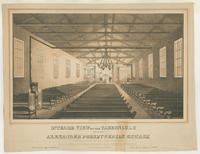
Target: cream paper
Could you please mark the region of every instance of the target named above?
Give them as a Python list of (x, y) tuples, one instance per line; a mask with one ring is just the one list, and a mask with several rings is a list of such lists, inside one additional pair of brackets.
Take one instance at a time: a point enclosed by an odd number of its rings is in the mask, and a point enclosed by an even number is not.
[[(84, 150), (107, 151), (146, 151), (191, 150), (196, 149), (195, 109), (194, 90), (194, 18), (193, 3), (184, 3), (174, 4), (166, 3), (158, 4), (136, 4), (124, 5), (120, 4), (100, 5), (87, 4), (82, 5), (41, 4), (3, 4), (3, 33), (4, 69), (4, 89), (5, 95), (4, 99), (5, 141), (5, 151), (9, 152), (20, 151), (32, 151), (67, 150), (75, 150), (80, 151)], [(86, 120), (76, 119), (71, 120), (45, 119), (17, 120), (12, 118), (13, 86), (13, 50), (13, 46), (12, 42), (13, 34), (12, 30), (13, 26), (12, 18), (14, 13), (130, 13), (144, 13), (149, 14), (156, 13), (180, 13), (184, 14), (184, 88), (184, 115), (183, 119), (121, 119), (117, 120), (105, 119), (90, 119)]]

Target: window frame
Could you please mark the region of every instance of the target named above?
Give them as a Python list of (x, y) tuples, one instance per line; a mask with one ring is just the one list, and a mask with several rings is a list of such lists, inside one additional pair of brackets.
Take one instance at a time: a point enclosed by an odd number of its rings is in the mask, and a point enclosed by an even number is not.
[(148, 54), (148, 75), (149, 79), (153, 79), (154, 76), (152, 75), (154, 75), (153, 70), (153, 53), (149, 53), (151, 54)]
[(80, 64), (78, 63), (76, 63), (76, 77), (79, 78), (80, 78), (80, 72), (81, 74), (80, 69)]
[(139, 79), (143, 79), (144, 77), (143, 65), (143, 61), (144, 61), (142, 57), (139, 61)]
[[(24, 41), (15, 37), (14, 38), (13, 45), (14, 47), (13, 48), (14, 52), (13, 50), (14, 56), (13, 54), (14, 58), (13, 57), (14, 61), (13, 64), (14, 62), (13, 72), (14, 78), (24, 78), (24, 72), (25, 74), (24, 67), (25, 67), (24, 62), (24, 56), (25, 46)], [(22, 69), (21, 70), (17, 69), (16, 70), (17, 65), (21, 65)], [(16, 46), (19, 44), (17, 43), (21, 43), (18, 45), (21, 45), (22, 48), (20, 52), (20, 48)], [(21, 55), (18, 55), (19, 53)], [(16, 54), (17, 52), (18, 54)]]
[(135, 78), (136, 78), (136, 70), (135, 63), (133, 63), (132, 66), (132, 77)]
[[(164, 47), (160, 48), (159, 53), (159, 74), (160, 78), (167, 78), (167, 49), (165, 45)], [(164, 68), (164, 72), (163, 70)]]
[(71, 61), (69, 59), (65, 59), (65, 78), (70, 78), (71, 76)]
[(174, 78), (183, 78), (183, 64), (184, 66), (183, 61), (183, 38), (180, 38), (175, 41), (174, 42)]
[(53, 56), (53, 79), (59, 79), (59, 72), (60, 74), (59, 68), (59, 64), (60, 66), (59, 62), (59, 58), (55, 53)]

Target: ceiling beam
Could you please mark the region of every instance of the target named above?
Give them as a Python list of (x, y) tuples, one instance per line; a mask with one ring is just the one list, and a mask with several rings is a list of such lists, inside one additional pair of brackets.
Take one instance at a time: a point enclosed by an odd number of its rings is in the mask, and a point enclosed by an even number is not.
[[(77, 46), (87, 45), (92, 42), (90, 41), (78, 41), (81, 43)], [(103, 36), (99, 35), (101, 36), (96, 36), (96, 38), (97, 40), (102, 38), (103, 37), (105, 36), (101, 35)], [(50, 41), (49, 40), (49, 42), (50, 42)], [(53, 42), (52, 41), (52, 43), (53, 43)], [(55, 42), (54, 41), (54, 43), (55, 43)]]
[[(108, 35), (107, 30), (107, 23), (108, 15), (106, 14), (104, 14), (104, 36), (105, 42), (105, 46), (107, 46), (107, 33)], [(98, 34), (97, 32), (96, 34)], [(107, 51), (107, 48), (106, 49)]]
[[(122, 41), (120, 42), (127, 46), (131, 45), (126, 42), (126, 41)], [(115, 37), (111, 36), (109, 36), (111, 40), (112, 39), (117, 39)], [(140, 40), (140, 42), (141, 42), (141, 41)], [(142, 42), (143, 44), (143, 41)], [(118, 50), (118, 49), (117, 48), (117, 50)]]
[[(114, 24), (113, 24), (115, 21), (115, 14), (112, 14), (112, 20), (111, 33), (113, 33), (114, 29)], [(113, 42), (111, 41), (107, 41), (107, 43), (110, 43), (111, 47)], [(108, 39), (107, 38), (107, 40), (108, 40)]]
[(124, 61), (120, 59), (117, 59), (116, 63), (119, 64), (129, 65), (130, 63)]
[(67, 47), (63, 46), (65, 47), (60, 46), (62, 47), (56, 46), (58, 47), (51, 47), (54, 49), (146, 49), (150, 50), (153, 48), (151, 47), (137, 47), (129, 46), (131, 47), (125, 46), (127, 47), (117, 46), (100, 46), (102, 47), (98, 46), (92, 46), (88, 47), (86, 46), (82, 47), (78, 46), (80, 47), (76, 46), (73, 47), (71, 46), (72, 47), (66, 46)]
[(86, 52), (81, 52), (77, 57), (76, 55), (76, 59), (78, 57), (88, 56), (86, 55), (90, 54), (90, 51)]
[[(81, 35), (88, 34), (105, 34), (105, 32), (33, 32), (31, 33), (38, 34), (74, 34), (72, 35), (76, 34), (80, 35), (81, 33)], [(157, 31), (159, 32), (155, 31), (155, 32), (150, 31), (152, 32), (107, 32), (106, 34), (110, 35), (115, 34), (123, 34), (121, 35), (126, 34), (126, 35), (129, 34), (167, 34), (172, 32), (163, 31), (161, 32)]]
[[(43, 21), (38, 18), (37, 16), (32, 14), (32, 18), (33, 17), (41, 24), (43, 24)], [(52, 27), (49, 27), (45, 26), (45, 28), (46, 28), (52, 32), (55, 32), (53, 28), (52, 30)], [(70, 42), (65, 42), (70, 46), (71, 45)], [(61, 36), (58, 37), (62, 40), (63, 40), (63, 37)]]
[[(132, 49), (131, 52), (133, 52), (135, 50), (139, 49), (141, 52), (141, 50), (145, 50), (149, 51), (149, 50), (153, 48), (151, 47), (130, 47), (114, 46), (103, 46), (99, 47), (99, 46), (94, 47), (96, 46), (90, 47), (68, 47), (70, 46), (66, 47), (58, 47), (52, 46), (44, 42), (33, 37), (30, 38), (41, 43), (44, 45), (48, 46), (50, 48), (55, 49), (78, 49), (76, 48), (81, 49), (94, 49), (92, 48), (96, 49), (97, 50), (92, 51), (90, 50), (90, 52), (105, 52), (106, 49), (115, 49), (115, 51), (109, 51), (110, 52), (116, 52), (116, 51), (121, 52), (125, 52), (127, 51), (122, 51), (118, 49)], [(77, 52), (88, 52), (88, 50), (80, 50)], [(98, 49), (105, 49), (103, 50), (96, 51), (98, 50), (97, 49)], [(74, 52), (78, 51), (76, 50), (77, 51), (72, 51)], [(69, 51), (72, 52), (71, 50)], [(130, 52), (129, 50), (128, 52)]]
[(115, 14), (112, 14), (112, 23), (111, 32), (115, 31), (114, 30), (115, 17)]
[[(160, 30), (161, 27), (158, 27), (158, 25), (154, 25), (151, 29), (150, 31), (152, 32), (152, 31), (156, 30)], [(163, 23), (164, 19), (165, 21), (166, 16), (163, 16), (159, 21), (159, 23)], [(142, 39), (147, 38), (145, 37), (150, 37), (150, 33), (148, 34), (147, 35), (142, 37)], [(128, 62), (130, 63), (134, 60), (133, 59)], [(162, 28), (161, 32), (163, 30)], [(142, 43), (143, 42), (139, 43), (142, 44)]]
[[(135, 56), (130, 57), (132, 56), (118, 56), (120, 57), (115, 56), (111, 56), (108, 58), (117, 59), (117, 58), (124, 59), (128, 59), (135, 58)], [(86, 57), (77, 57), (75, 58), (85, 59), (89, 58), (93, 59), (98, 58), (102, 58), (102, 56), (97, 56), (99, 57), (95, 56), (97, 57), (90, 57), (84, 56)]]
[(92, 58), (87, 58), (88, 62), (85, 64), (94, 64), (92, 63), (97, 64), (99, 63), (95, 62), (99, 59), (102, 59), (100, 58), (94, 58), (96, 59)]
[[(125, 53), (126, 51), (126, 53), (141, 52), (148, 52), (152, 50), (147, 49), (136, 49), (126, 50), (122, 50), (118, 49), (120, 50), (112, 49), (114, 50), (109, 50), (110, 53)], [(77, 52), (80, 53), (88, 52), (101, 53), (103, 54), (105, 51), (106, 50), (97, 50), (99, 51), (93, 50), (77, 50), (79, 51), (75, 50), (75, 51), (70, 50), (69, 52), (68, 51), (64, 51), (69, 53), (70, 52), (73, 53)]]
[[(136, 23), (135, 22), (138, 18), (136, 14), (135, 16), (131, 16), (133, 17), (132, 22), (132, 23)], [(128, 30), (128, 32), (131, 32), (132, 28), (135, 26), (133, 25), (129, 25)]]
[[(61, 23), (63, 24), (59, 23), (60, 24), (52, 23), (47, 23), (49, 24), (45, 23), (40, 24), (32, 23), (14, 23), (18, 26), (24, 27), (27, 26), (53, 26), (60, 27), (64, 26), (64, 27), (68, 26), (72, 27), (70, 26), (104, 26), (105, 24), (103, 23)], [(146, 26), (153, 25), (183, 25), (183, 23), (175, 23), (177, 22), (171, 23), (147, 23), (143, 22), (145, 23), (106, 23), (107, 26), (108, 25), (129, 25), (127, 26), (132, 25), (142, 25)]]
[[(52, 42), (106, 42), (104, 41), (111, 42), (139, 42), (143, 41), (141, 42), (148, 41), (150, 42), (159, 41), (163, 39), (155, 39), (147, 38), (145, 39), (140, 40), (142, 39), (118, 39), (104, 40), (97, 39), (89, 40), (47, 40), (45, 41)], [(163, 40), (168, 40), (169, 39), (165, 39)]]

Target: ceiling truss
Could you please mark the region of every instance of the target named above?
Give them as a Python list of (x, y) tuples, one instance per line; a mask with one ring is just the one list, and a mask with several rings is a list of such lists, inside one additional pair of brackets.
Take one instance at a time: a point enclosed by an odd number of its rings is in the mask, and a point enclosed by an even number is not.
[(54, 49), (60, 49), (82, 60), (88, 64), (97, 64), (99, 59), (102, 57), (104, 52), (108, 51), (110, 57), (117, 63), (126, 65), (132, 63), (136, 59), (144, 54), (151, 52), (154, 45), (161, 41), (168, 41), (175, 31), (179, 31), (183, 34), (183, 15), (179, 14), (75, 14), (15, 14), (13, 19), (16, 26), (23, 28), (47, 42), (48, 42), (48, 46)]

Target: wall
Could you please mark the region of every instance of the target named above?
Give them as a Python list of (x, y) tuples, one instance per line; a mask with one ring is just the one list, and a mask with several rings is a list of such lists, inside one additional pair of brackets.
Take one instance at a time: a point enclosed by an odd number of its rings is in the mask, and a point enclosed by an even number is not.
[[(83, 80), (83, 72), (82, 70), (83, 64), (77, 59), (61, 50), (57, 49), (53, 49), (49, 48), (42, 44), (35, 41), (31, 41), (32, 45), (32, 73), (31, 71), (32, 77), (32, 81), (39, 82), (40, 89), (41, 88), (45, 88), (70, 83), (74, 83), (79, 82)], [(14, 24), (13, 25), (13, 38), (15, 37), (19, 39), (24, 41), (24, 77), (22, 78), (13, 78), (13, 94), (16, 95), (24, 93), (27, 93), (30, 87), (30, 36), (34, 36), (31, 33), (22, 28), (18, 27)], [(57, 79), (53, 79), (53, 75), (52, 68), (53, 67), (52, 60), (53, 57), (52, 54), (55, 54), (59, 56), (59, 61), (60, 65), (59, 70), (59, 78)], [(65, 78), (65, 58), (71, 60), (71, 77), (69, 78)], [(76, 78), (75, 74), (76, 72), (76, 63), (80, 63), (80, 78)], [(39, 61), (42, 59), (41, 57), (44, 57), (45, 65), (43, 65), (43, 67), (34, 64), (33, 61)], [(40, 57), (40, 60), (34, 60), (35, 55), (36, 55)]]
[[(79, 60), (63, 51), (59, 49), (53, 49), (37, 41), (32, 39), (31, 44), (32, 62), (31, 60), (32, 66), (32, 81), (34, 82), (38, 82), (39, 84), (39, 88), (42, 89), (67, 84), (83, 81), (83, 65)], [(65, 73), (66, 67), (65, 60), (70, 60), (71, 62), (71, 73), (69, 78), (65, 78)], [(53, 58), (57, 56), (58, 62), (57, 70), (58, 74), (58, 78), (54, 78), (54, 74), (53, 69), (54, 63)], [(80, 77), (76, 77), (76, 64), (80, 64)]]
[(30, 57), (29, 50), (29, 39), (30, 33), (25, 30), (21, 28), (16, 26), (17, 25), (13, 25), (13, 39), (14, 37), (24, 41), (24, 77), (22, 78), (13, 78), (13, 94), (15, 95), (28, 92), (28, 90), (30, 86), (30, 70), (29, 72), (30, 63), (29, 65), (30, 60), (29, 55)]
[(112, 73), (112, 80), (114, 81), (118, 81), (118, 65), (116, 64), (114, 64), (112, 70), (113, 68)]
[(131, 66), (129, 65), (115, 64), (113, 67), (112, 75), (113, 81), (117, 81), (126, 82), (128, 81), (126, 80), (131, 78)]
[[(143, 63), (144, 77), (143, 79), (139, 79), (138, 71), (139, 65), (138, 67), (139, 59), (134, 62), (135, 63), (136, 73), (136, 79), (132, 81), (134, 82), (132, 83), (139, 83), (154, 87), (164, 90), (171, 91), (177, 93), (183, 93), (183, 78), (175, 78), (174, 75), (174, 41), (182, 37), (182, 32), (179, 30), (168, 38), (169, 39), (165, 41), (161, 41), (153, 47), (152, 52), (151, 52), (142, 56), (144, 61)], [(167, 49), (166, 53), (167, 69), (167, 76), (166, 78), (162, 78), (160, 77), (159, 62), (159, 52), (160, 48), (164, 47), (165, 45)], [(153, 51), (153, 79), (149, 79), (148, 74), (148, 54), (152, 53)]]

